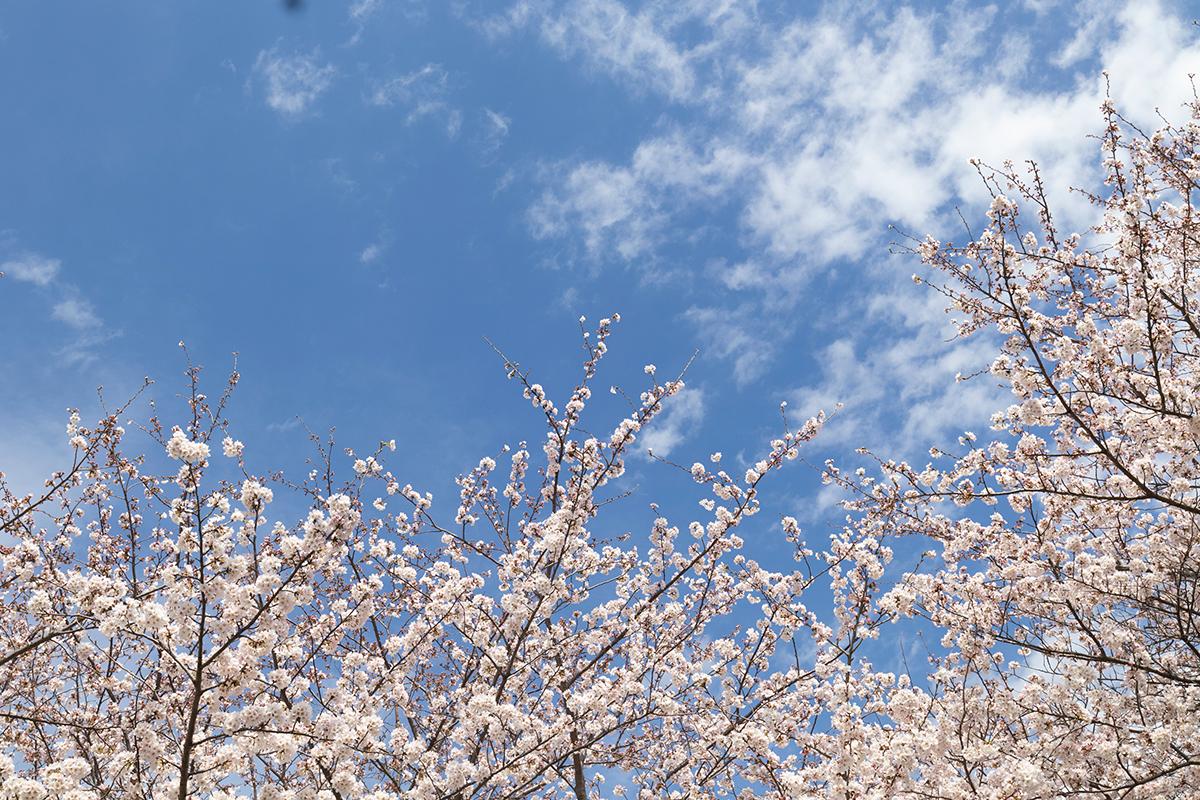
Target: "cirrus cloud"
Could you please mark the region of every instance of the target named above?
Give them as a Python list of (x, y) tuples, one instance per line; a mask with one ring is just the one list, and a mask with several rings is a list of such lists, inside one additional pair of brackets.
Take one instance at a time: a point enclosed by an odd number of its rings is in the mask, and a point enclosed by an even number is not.
[(50, 259), (31, 253), (27, 253), (18, 258), (7, 261), (0, 265), (0, 272), (17, 280), (29, 282), (45, 287), (56, 277), (61, 267), (61, 261), (57, 259)]
[(294, 119), (302, 117), (329, 87), (336, 72), (334, 65), (326, 62), (322, 67), (319, 47), (308, 54), (294, 53), (289, 55), (281, 54), (276, 47), (260, 52), (253, 67), (266, 81), (266, 104), (287, 118)]

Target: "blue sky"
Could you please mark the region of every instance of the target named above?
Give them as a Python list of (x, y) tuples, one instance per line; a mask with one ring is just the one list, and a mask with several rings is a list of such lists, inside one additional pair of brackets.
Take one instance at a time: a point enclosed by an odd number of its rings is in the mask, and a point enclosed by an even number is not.
[[(243, 379), (230, 415), (253, 469), (301, 472), (308, 445), (295, 417), (361, 451), (394, 436), (393, 472), (439, 498), (449, 518), (453, 477), (503, 445), (540, 436), (537, 416), (506, 378), (484, 335), (562, 399), (579, 375), (578, 319), (621, 314), (599, 382), (641, 390), (646, 362), (673, 376), (699, 350), (684, 393), (643, 441), (687, 465), (718, 449), (752, 462), (778, 428), (778, 404), (786, 399), (797, 416), (845, 404), (816, 449), (817, 462), (867, 444), (885, 455), (913, 458), (983, 422), (1005, 397), (986, 382), (954, 383), (991, 360), (987, 339), (951, 345), (939, 297), (910, 283), (917, 261), (888, 253), (895, 231), (962, 239), (955, 206), (975, 222), (983, 218), (983, 187), (967, 160), (1039, 159), (1068, 230), (1092, 223), (1087, 204), (1067, 187), (1096, 188), (1104, 69), (1116, 103), (1132, 119), (1154, 127), (1154, 108), (1179, 121), (1200, 59), (1195, 3), (1029, 1), (1002, 5), (601, 0), (437, 3), (424, 0), (307, 0), (297, 13), (272, 0), (1, 6), (0, 12), (0, 466), (18, 488), (31, 489), (70, 456), (63, 429), (68, 405), (96, 417), (95, 386), (120, 402), (150, 376), (160, 402), (183, 389), (183, 340), (217, 392), (236, 352)], [(796, 470), (773, 484), (788, 512), (812, 521), (830, 511), (814, 477)], [(662, 473), (639, 461), (629, 481), (642, 487), (630, 507), (645, 513)], [(591, 423), (610, 429), (621, 410), (601, 392)]]

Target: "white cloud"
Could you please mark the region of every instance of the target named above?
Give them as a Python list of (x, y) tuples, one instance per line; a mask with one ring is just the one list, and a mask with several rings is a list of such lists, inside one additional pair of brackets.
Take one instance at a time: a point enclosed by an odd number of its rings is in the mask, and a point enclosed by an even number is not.
[(345, 46), (353, 46), (359, 42), (365, 29), (365, 22), (371, 16), (382, 6), (382, 0), (356, 0), (350, 4), (349, 13), (349, 20), (357, 25), (355, 32)]
[(493, 198), (504, 191), (511, 185), (517, 174), (515, 169), (509, 167), (498, 180), (493, 191)]
[[(711, 197), (688, 179), (720, 153), (719, 180), (710, 182), (719, 200), (740, 207), (740, 223), (751, 247), (777, 260), (815, 260), (814, 268), (835, 258), (861, 256), (889, 221), (912, 227), (930, 227), (949, 203), (981, 196), (969, 160), (1040, 159), (1053, 188), (1063, 196), (1070, 182), (1095, 178), (1095, 144), (1085, 137), (1099, 127), (1103, 87), (1097, 71), (1066, 89), (1033, 91), (1018, 83), (1031, 48), (1027, 38), (1010, 32), (994, 47), (993, 10), (965, 11), (953, 5), (941, 13), (867, 8), (857, 16), (833, 5), (822, 15), (775, 28), (756, 22), (751, 47), (751, 21), (717, 2), (646, 2), (635, 12), (612, 0), (518, 6), (508, 16), (538, 30), (566, 56), (578, 55), (618, 80), (631, 75), (671, 100), (704, 107), (708, 119), (642, 141), (627, 164), (583, 159), (550, 173), (550, 187), (530, 216), (536, 236), (580, 234), (590, 251), (601, 247), (622, 258), (633, 255), (649, 255), (683, 213)], [(1200, 53), (1179, 21), (1155, 3), (1085, 4), (1076, 34), (1111, 72), (1117, 104), (1149, 119), (1149, 103), (1190, 97), (1187, 75), (1200, 69)], [(1054, 60), (1075, 65), (1089, 54), (1068, 41)], [(685, 47), (680, 31), (685, 20), (701, 27), (700, 43)], [(606, 246), (601, 231), (614, 232)], [(741, 180), (742, 192), (730, 191)]]
[(421, 116), (428, 114), (435, 114), (442, 116), (446, 135), (452, 139), (456, 137), (462, 128), (462, 112), (456, 109), (446, 110), (444, 104), (429, 104), (428, 106), (420, 105), (410, 116), (408, 121), (411, 122)]
[(752, 4), (741, 4), (727, 0), (654, 0), (642, 4), (635, 10), (617, 0), (572, 0), (559, 4), (538, 0), (521, 0), (501, 14), (489, 13), (467, 20), (490, 38), (502, 38), (532, 27), (543, 42), (568, 58), (580, 58), (590, 71), (608, 74), (636, 91), (656, 91), (678, 102), (692, 103), (707, 96), (706, 78), (718, 55), (729, 55), (744, 36), (752, 34), (755, 13)]
[(482, 148), (485, 153), (492, 153), (499, 149), (509, 133), (509, 127), (512, 121), (510, 117), (484, 107), (483, 112), (486, 131), (483, 136)]
[(734, 362), (734, 377), (740, 387), (761, 377), (775, 357), (778, 344), (786, 338), (787, 330), (781, 330), (778, 324), (764, 319), (755, 303), (747, 302), (734, 309), (715, 307), (702, 308), (694, 307), (685, 312), (684, 318), (695, 326), (704, 345), (702, 352), (722, 358), (731, 358)]
[(511, 36), (521, 31), (541, 17), (551, 8), (552, 4), (549, 0), (518, 0), (504, 12), (496, 13), (490, 11), (472, 16), (464, 5), (458, 6), (458, 13), (463, 20), (490, 39), (494, 40)]
[(383, 226), (376, 241), (365, 248), (359, 255), (360, 262), (364, 264), (368, 264), (376, 261), (391, 245), (393, 241), (393, 236), (389, 227)]
[(664, 410), (640, 435), (644, 449), (650, 450), (655, 456), (667, 457), (672, 450), (697, 432), (705, 413), (705, 400), (703, 390), (696, 388), (685, 388), (664, 402)]
[(644, 188), (630, 171), (602, 163), (586, 163), (575, 167), (557, 189), (547, 189), (540, 200), (528, 211), (528, 220), (535, 238), (563, 237), (576, 228), (581, 229), (586, 248), (593, 253), (609, 246), (610, 240), (615, 251), (627, 258), (642, 255), (651, 248), (646, 231), (660, 228), (663, 223), (652, 214), (651, 203), (646, 200)]
[(68, 365), (85, 364), (91, 363), (97, 359), (94, 348), (112, 339), (122, 336), (122, 331), (107, 329), (100, 326), (100, 322), (97, 318), (95, 325), (81, 330), (75, 338), (56, 351), (56, 355), (61, 363)]
[(350, 19), (356, 22), (362, 22), (370, 16), (382, 6), (382, 0), (355, 0), (351, 5), (349, 11)]
[(592, 65), (628, 77), (645, 80), (654, 88), (677, 100), (691, 96), (696, 81), (687, 54), (671, 41), (654, 13), (659, 8), (650, 3), (638, 13), (632, 13), (621, 3), (614, 0), (590, 0), (586, 2), (569, 3), (563, 15), (544, 19), (541, 28), (542, 38), (566, 55), (583, 54)]
[(51, 283), (60, 270), (61, 261), (57, 259), (49, 259), (32, 253), (28, 253), (17, 259), (11, 260), (0, 264), (0, 272), (17, 280), (30, 282), (44, 287)]
[[(0, 265), (0, 273), (18, 280), (32, 283), (47, 290), (52, 296), (51, 318), (62, 322), (75, 329), (74, 338), (58, 349), (55, 354), (60, 362), (69, 365), (89, 362), (95, 359), (94, 347), (120, 335), (121, 331), (104, 328), (102, 321), (97, 315), (91, 302), (84, 297), (77, 286), (60, 281), (61, 261), (32, 253), (27, 253)], [(7, 238), (2, 244), (9, 246), (15, 244), (15, 239)]]
[(380, 85), (371, 96), (371, 102), (378, 106), (392, 107), (396, 102), (429, 101), (446, 93), (449, 75), (439, 64), (429, 63), (420, 69), (389, 80)]
[(1069, 67), (1095, 55), (1106, 42), (1109, 32), (1113, 27), (1120, 10), (1119, 4), (1110, 0), (1093, 0), (1087, 3), (1079, 3), (1076, 7), (1079, 21), (1072, 38), (1051, 58), (1051, 62), (1061, 67)]
[(331, 64), (319, 65), (320, 57), (319, 48), (307, 55), (302, 54), (280, 55), (277, 48), (260, 51), (254, 66), (255, 70), (263, 76), (266, 82), (268, 106), (289, 118), (302, 117), (312, 105), (329, 87), (337, 69)]
[(281, 423), (271, 423), (266, 426), (267, 432), (285, 432), (299, 427), (302, 423), (299, 417), (294, 417)]
[[(1101, 178), (1096, 140), (1105, 88), (1100, 68), (1111, 74), (1113, 99), (1129, 118), (1153, 128), (1156, 103), (1169, 113), (1192, 96), (1187, 74), (1200, 72), (1200, 45), (1173, 7), (1146, 1), (1081, 3), (1076, 14), (1047, 2), (1026, 3), (1036, 14), (1062, 13), (1075, 24), (1032, 43), (1039, 31), (1002, 29), (996, 6), (973, 10), (955, 2), (932, 12), (884, 5), (827, 3), (814, 17), (773, 23), (749, 6), (717, 0), (650, 0), (636, 5), (612, 0), (523, 1), (477, 24), (492, 37), (532, 30), (562, 55), (637, 92), (656, 92), (667, 110), (626, 159), (603, 159), (587, 154), (543, 169), (544, 190), (526, 214), (532, 236), (578, 249), (597, 265), (610, 260), (670, 274), (666, 253), (691, 274), (703, 270), (729, 293), (725, 301), (704, 301), (687, 313), (712, 353), (732, 359), (739, 383), (761, 376), (790, 334), (788, 319), (804, 301), (814, 273), (851, 269), (886, 293), (892, 285), (881, 260), (863, 260), (886, 247), (889, 223), (918, 234), (961, 230), (953, 207), (962, 206), (970, 219), (987, 197), (969, 159), (995, 164), (1037, 159), (1062, 230), (1085, 230), (1095, 211), (1071, 186), (1097, 187)], [(717, 211), (737, 221), (726, 237), (744, 254), (714, 265), (712, 257), (680, 258), (677, 247), (709, 228)], [(1026, 62), (1037, 57), (1040, 80), (1028, 81)]]
[(820, 445), (866, 446), (918, 461), (927, 457), (928, 443), (959, 435), (964, 430), (986, 426), (991, 413), (1005, 405), (1005, 393), (986, 375), (960, 384), (955, 376), (973, 374), (990, 363), (995, 354), (996, 340), (984, 332), (962, 341), (946, 342), (953, 334), (941, 295), (899, 280), (869, 300), (864, 307), (851, 310), (859, 320), (848, 335), (831, 342), (814, 355), (820, 367), (820, 379), (788, 394), (789, 405), (804, 419), (822, 410), (829, 414), (842, 405), (820, 436)]
[[(767, 54), (749, 62), (732, 46), (747, 35), (741, 24), (700, 52), (725, 79), (683, 91), (680, 79), (663, 91), (669, 98), (707, 105), (711, 119), (694, 133), (648, 138), (635, 151), (628, 166), (582, 161), (554, 185), (530, 216), (537, 236), (577, 229), (591, 252), (604, 243), (597, 233), (613, 228), (614, 254), (626, 259), (647, 254), (660, 244), (677, 219), (700, 202), (741, 204), (741, 223), (753, 246), (776, 260), (815, 259), (814, 267), (835, 258), (862, 256), (886, 221), (921, 226), (951, 197), (948, 174), (967, 170), (966, 159), (950, 166), (936, 154), (950, 139), (955, 98), (972, 82), (955, 65), (973, 53), (985, 21), (980, 14), (921, 17), (902, 9), (885, 25), (863, 34), (859, 20), (836, 18), (798, 22), (778, 31), (760, 31)], [(621, 192), (621, 207), (595, 202), (597, 196), (611, 196), (615, 188)], [(572, 211), (577, 219), (572, 227), (545, 223)], [(634, 59), (610, 67), (618, 75), (637, 66)], [(937, 46), (934, 35), (943, 30), (951, 44)], [(697, 3), (692, 12), (710, 10)]]
[(69, 297), (56, 304), (53, 309), (52, 317), (64, 322), (77, 329), (93, 328), (101, 325), (101, 320), (95, 315), (93, 306), (90, 302), (76, 297)]
[(386, 5), (390, 5), (389, 11), (393, 12), (398, 11), (410, 20), (424, 20), (428, 14), (425, 0), (405, 0), (398, 2), (385, 3), (385, 0), (354, 0), (349, 4), (348, 21), (356, 25), (356, 31), (345, 46), (352, 46), (358, 43), (365, 29), (367, 21), (378, 13)]
[(485, 113), (492, 126), (494, 133), (500, 137), (504, 137), (508, 135), (511, 119), (490, 109), (484, 108)]
[(377, 106), (392, 107), (401, 102), (411, 108), (405, 123), (411, 124), (425, 117), (431, 117), (440, 121), (448, 137), (453, 138), (460, 132), (462, 124), (462, 113), (448, 104), (446, 97), (449, 91), (450, 75), (440, 64), (429, 63), (420, 69), (389, 80), (379, 85), (370, 96), (369, 102)]
[(1034, 11), (1039, 17), (1043, 16), (1052, 9), (1062, 3), (1062, 0), (1021, 0), (1021, 5), (1030, 10)]
[(554, 307), (569, 312), (571, 312), (579, 301), (579, 294), (576, 287), (570, 286), (558, 297), (554, 303)]
[(549, 173), (553, 184), (530, 209), (527, 216), (533, 236), (541, 239), (580, 233), (587, 252), (593, 259), (615, 254), (628, 261), (651, 255), (669, 234), (673, 206), (704, 202), (718, 203), (748, 167), (745, 154), (723, 146), (700, 148), (679, 131), (647, 140), (637, 148), (627, 168), (599, 161), (551, 167)]

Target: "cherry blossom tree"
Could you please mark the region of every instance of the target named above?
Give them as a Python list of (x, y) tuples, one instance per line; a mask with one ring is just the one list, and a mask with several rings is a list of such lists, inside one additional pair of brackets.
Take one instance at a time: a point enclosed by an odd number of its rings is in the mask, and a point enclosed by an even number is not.
[[(452, 525), (436, 522), (431, 497), (395, 479), (384, 463), (394, 441), (363, 457), (315, 439), (321, 459), (302, 483), (250, 473), (244, 446), (230, 436), (225, 412), (237, 373), (217, 402), (201, 393), (198, 368), (189, 368), (189, 417), (168, 430), (155, 414), (144, 429), (179, 467), (174, 474), (153, 474), (151, 458), (123, 456), (119, 409), (88, 430), (73, 413), (68, 428), (76, 459), (39, 494), (19, 498), (5, 487), (0, 522), (7, 537), (0, 576), (0, 797), (440, 798), (785, 796), (822, 765), (837, 733), (828, 729), (830, 704), (846, 698), (840, 660), (863, 625), (831, 630), (800, 599), (816, 581), (847, 587), (842, 565), (877, 563), (876, 555), (809, 551), (794, 520), (783, 518), (781, 533), (794, 541), (799, 570), (773, 573), (740, 554), (739, 526), (758, 511), (758, 484), (818, 431), (822, 418), (785, 432), (744, 476), (698, 463), (681, 474), (701, 491), (702, 516), (681, 529), (659, 516), (642, 545), (594, 531), (637, 434), (684, 383), (654, 380), (609, 437), (589, 436), (578, 426), (615, 317), (583, 337), (588, 354), (582, 379), (561, 410), (513, 362), (504, 363), (547, 423), (538, 466), (524, 443), (508, 453), (501, 480), (492, 457), (459, 479), (460, 503)], [(311, 505), (306, 517), (291, 527), (266, 515), (277, 491), (294, 490)], [(221, 454), (237, 465), (235, 479), (219, 479)], [(844, 616), (861, 595), (841, 590)], [(805, 638), (814, 638), (819, 655), (802, 659)]]
[[(945, 279), (933, 284), (949, 301), (961, 337), (993, 329), (1005, 337), (1000, 354), (984, 373), (1010, 387), (1017, 401), (991, 418), (997, 438), (986, 445), (967, 433), (956, 455), (934, 448), (937, 461), (924, 469), (880, 459), (884, 480), (845, 475), (830, 466), (826, 476), (855, 492), (853, 525), (866, 537), (880, 530), (936, 543), (929, 560), (939, 566), (907, 575), (879, 601), (879, 608), (924, 620), (942, 641), (922, 688), (895, 689), (886, 700), (886, 718), (870, 738), (872, 749), (905, 767), (910, 792), (926, 797), (1055, 797), (1152, 798), (1200, 796), (1200, 329), (1200, 222), (1192, 202), (1200, 172), (1200, 101), (1187, 124), (1144, 134), (1107, 105), (1103, 148), (1108, 194), (1090, 198), (1103, 214), (1086, 249), (1080, 236), (1059, 236), (1037, 168), (980, 170), (993, 195), (987, 228), (963, 247), (927, 239), (914, 248)], [(1020, 208), (1037, 214), (1033, 231), (1021, 226)], [(960, 514), (942, 510), (951, 500)]]

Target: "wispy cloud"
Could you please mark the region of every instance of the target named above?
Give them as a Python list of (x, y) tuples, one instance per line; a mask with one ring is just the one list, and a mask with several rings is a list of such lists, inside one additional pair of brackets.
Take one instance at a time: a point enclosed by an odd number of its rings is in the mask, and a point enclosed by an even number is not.
[(748, 301), (735, 308), (721, 307), (694, 307), (685, 312), (684, 318), (694, 326), (704, 346), (703, 353), (731, 359), (734, 365), (734, 378), (740, 387), (760, 378), (776, 356), (777, 346), (787, 338), (788, 330), (763, 318), (756, 304)]
[(531, 207), (527, 218), (534, 237), (542, 239), (580, 234), (587, 253), (594, 261), (615, 255), (627, 261), (648, 257), (669, 237), (676, 235), (672, 223), (677, 209), (702, 202), (719, 203), (747, 168), (745, 154), (723, 147), (706, 147), (691, 140), (682, 130), (641, 142), (627, 167), (599, 161), (550, 166), (544, 179), (551, 184)]
[(92, 363), (98, 358), (95, 348), (107, 341), (122, 336), (122, 331), (105, 328), (98, 323), (95, 327), (80, 330), (76, 336), (56, 351), (56, 355), (63, 365), (83, 365)]
[[(76, 331), (75, 337), (57, 351), (57, 356), (66, 364), (88, 363), (95, 358), (93, 348), (105, 341), (121, 335), (120, 331), (105, 328), (92, 303), (85, 298), (77, 286), (60, 280), (62, 261), (33, 253), (27, 252), (0, 264), (0, 271), (5, 277), (33, 284), (51, 298), (51, 318), (64, 323)], [(14, 242), (10, 240), (3, 243), (11, 246)]]
[(1175, 6), (1149, 0), (1106, 0), (1067, 4), (1048, 0), (975, 8), (954, 1), (930, 7), (828, 2), (804, 17), (779, 18), (754, 5), (714, 0), (520, 0), (501, 13), (480, 13), (472, 24), (494, 39), (531, 33), (596, 78), (660, 100), (661, 114), (623, 158), (583, 151), (537, 172), (543, 189), (525, 213), (530, 235), (569, 255), (578, 253), (596, 270), (608, 263), (679, 277), (697, 303), (681, 317), (694, 327), (705, 355), (727, 360), (740, 387), (762, 380), (803, 331), (815, 333), (806, 318), (857, 320), (832, 342), (827, 339), (810, 354), (817, 367), (784, 394), (804, 414), (845, 406), (821, 439), (828, 444), (873, 444), (906, 453), (980, 422), (983, 411), (1003, 403), (1002, 392), (986, 380), (954, 382), (990, 362), (995, 343), (981, 336), (948, 344), (941, 298), (903, 280), (886, 252), (890, 223), (914, 233), (956, 237), (962, 226), (953, 209), (980, 216), (988, 198), (969, 159), (1000, 165), (1006, 159), (1038, 161), (1062, 230), (1087, 230), (1095, 211), (1071, 186), (1096, 189), (1102, 177), (1096, 140), (1106, 90), (1128, 118), (1151, 129), (1159, 124), (1155, 104), (1169, 117), (1185, 118), (1192, 90), (1188, 75), (1200, 72), (1200, 44)]
[(560, 3), (543, 0), (521, 0), (499, 14), (490, 11), (469, 17), (467, 21), (493, 40), (533, 29), (542, 41), (567, 58), (580, 58), (591, 72), (609, 74), (636, 92), (655, 92), (681, 103), (694, 103), (708, 95), (712, 68), (718, 59), (731, 56), (745, 37), (753, 34), (755, 13), (752, 4), (731, 3), (726, 0), (651, 0), (634, 8), (617, 0), (570, 0)]
[(383, 0), (353, 0), (349, 7), (348, 19), (355, 27), (355, 31), (350, 40), (346, 42), (344, 46), (354, 46), (360, 41), (365, 30), (369, 18), (375, 15), (384, 5)]
[[(547, 192), (531, 209), (530, 226), (536, 236), (579, 236), (594, 256), (648, 257), (680, 231), (680, 223), (701, 204), (732, 206), (747, 253), (757, 254), (743, 269), (775, 270), (782, 261), (802, 261), (810, 271), (840, 258), (859, 258), (876, 245), (887, 222), (920, 229), (936, 225), (949, 204), (983, 199), (969, 160), (1039, 159), (1050, 186), (1072, 211), (1083, 212), (1084, 201), (1066, 196), (1067, 186), (1099, 177), (1092, 140), (1105, 87), (1098, 71), (1108, 68), (1117, 106), (1154, 125), (1152, 98), (1190, 99), (1188, 75), (1200, 69), (1200, 50), (1180, 20), (1155, 2), (1089, 3), (1059, 46), (1043, 58), (1061, 67), (1087, 71), (1062, 74), (1061, 88), (1027, 87), (1021, 78), (1032, 49), (1028, 38), (1009, 32), (996, 48), (994, 9), (967, 10), (957, 5), (926, 13), (865, 7), (858, 15), (832, 5), (815, 17), (776, 26), (753, 20), (724, 2), (650, 0), (635, 11), (614, 0), (581, 0), (565, 3), (519, 4), (505, 17), (537, 30), (566, 57), (578, 57), (618, 81), (632, 81), (678, 104), (663, 120), (675, 132), (643, 139), (626, 163), (582, 158), (546, 172)], [(697, 122), (691, 107), (704, 110)]]
[(95, 328), (101, 325), (102, 321), (94, 312), (93, 304), (78, 297), (70, 297), (56, 304), (53, 309), (52, 317), (64, 322), (77, 329)]
[(490, 109), (484, 109), (488, 120), (490, 121), (492, 129), (498, 137), (504, 137), (508, 135), (511, 119)]
[(380, 231), (379, 235), (375, 241), (366, 247), (360, 252), (359, 257), (360, 262), (364, 264), (371, 264), (378, 260), (381, 255), (391, 246), (393, 239), (393, 235), (389, 227), (385, 226)]
[(697, 433), (705, 415), (705, 397), (702, 389), (688, 387), (682, 390), (665, 402), (665, 410), (641, 434), (643, 448), (652, 452), (655, 456), (664, 457), (686, 440)]
[(334, 65), (327, 63), (322, 66), (319, 47), (309, 54), (281, 55), (276, 47), (260, 52), (253, 68), (262, 76), (266, 83), (266, 101), (268, 106), (290, 119), (302, 117), (329, 87), (336, 72)]
[(989, 413), (1005, 405), (1006, 392), (986, 375), (960, 384), (957, 377), (974, 373), (993, 359), (998, 341), (984, 333), (947, 346), (953, 334), (941, 296), (899, 279), (858, 307), (850, 310), (859, 322), (847, 333), (813, 353), (820, 368), (816, 381), (787, 393), (790, 407), (803, 419), (820, 411), (833, 412), (839, 403), (843, 406), (822, 432), (821, 446), (867, 446), (916, 460), (927, 458), (928, 445), (988, 424)]
[(379, 9), (383, 5), (382, 0), (355, 0), (351, 4), (349, 10), (349, 16), (352, 21), (360, 23), (364, 21)]
[(302, 423), (299, 418), (294, 417), (281, 423), (271, 423), (266, 426), (267, 432), (285, 432), (299, 427)]
[(485, 153), (492, 153), (499, 149), (509, 134), (509, 127), (512, 121), (508, 116), (484, 107), (483, 111), (485, 132), (483, 136), (482, 148)]
[[(1095, 140), (1106, 85), (1099, 70), (1109, 70), (1113, 100), (1131, 119), (1155, 126), (1155, 101), (1168, 110), (1192, 97), (1188, 74), (1200, 72), (1200, 46), (1173, 8), (1158, 3), (1108, 0), (1081, 5), (1079, 14), (1041, 2), (1018, 8), (971, 8), (954, 2), (933, 9), (829, 3), (810, 17), (777, 21), (751, 6), (713, 0), (650, 0), (637, 4), (608, 0), (521, 0), (502, 14), (480, 15), (474, 24), (496, 38), (532, 31), (565, 58), (608, 80), (667, 100), (664, 113), (626, 159), (599, 158), (587, 153), (542, 169), (543, 191), (526, 212), (530, 234), (600, 265), (610, 261), (653, 271), (685, 274), (689, 287), (712, 286), (709, 296), (686, 314), (712, 353), (732, 360), (739, 384), (763, 376), (796, 329), (796, 312), (810, 301), (813, 278), (840, 270), (862, 275), (849, 302), (863, 303), (894, 290), (890, 260), (872, 257), (886, 249), (889, 223), (919, 233), (959, 229), (954, 206), (978, 212), (987, 198), (968, 160), (1037, 159), (1064, 229), (1085, 229), (1094, 211), (1070, 186), (1096, 186), (1101, 178)], [(1017, 31), (1000, 14), (1061, 15), (1064, 24)], [(854, 359), (866, 359), (868, 373), (900, 355), (854, 345)], [(713, 227), (723, 229), (725, 261), (715, 261), (706, 251)], [(845, 374), (839, 380), (866, 392), (868, 374), (861, 380)], [(1030, 58), (1040, 59), (1037, 82), (1027, 79)], [(920, 326), (899, 334), (930, 338)], [(831, 371), (842, 363), (830, 353), (826, 363)]]
[(27, 252), (20, 257), (0, 264), (0, 273), (18, 280), (30, 282), (44, 287), (50, 284), (60, 271), (61, 261), (57, 259), (51, 259)]
[(406, 103), (439, 97), (446, 92), (449, 75), (439, 64), (429, 63), (422, 68), (388, 80), (379, 85), (369, 98), (373, 104), (379, 106), (392, 107), (398, 102)]
[(357, 26), (356, 32), (350, 41), (345, 44), (352, 46), (360, 40), (369, 19), (377, 14), (386, 5), (390, 5), (389, 11), (394, 12), (398, 10), (409, 20), (423, 20), (428, 16), (426, 0), (402, 0), (398, 2), (385, 3), (385, 0), (353, 0), (349, 6), (348, 17), (349, 21)]
[(462, 125), (462, 113), (449, 105), (446, 99), (449, 89), (450, 75), (440, 64), (430, 63), (420, 69), (388, 80), (378, 85), (369, 97), (369, 102), (380, 107), (393, 107), (400, 103), (410, 109), (405, 123), (411, 124), (424, 117), (432, 117), (441, 121), (448, 136), (452, 138), (458, 135)]

